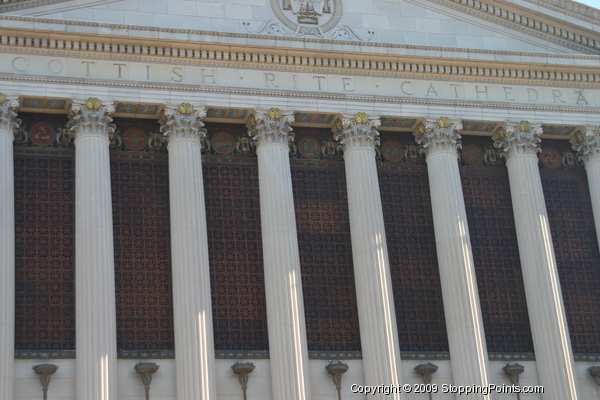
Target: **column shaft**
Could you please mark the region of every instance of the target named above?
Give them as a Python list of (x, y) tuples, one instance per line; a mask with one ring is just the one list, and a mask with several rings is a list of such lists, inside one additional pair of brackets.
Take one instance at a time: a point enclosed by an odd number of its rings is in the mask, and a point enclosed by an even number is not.
[[(463, 129), (460, 121), (442, 117), (436, 121), (427, 121), (425, 126), (420, 125), (415, 135), (427, 155), (427, 163), (438, 261), (454, 384), (487, 386), (489, 382), (489, 364), (471, 245), (465, 206), (457, 159), (457, 150), (460, 146), (460, 136), (458, 132)], [(479, 394), (472, 394), (473, 399), (483, 399), (492, 397)]]
[[(402, 381), (397, 326), (390, 272), (387, 244), (375, 158), (374, 150), (356, 149), (344, 153), (352, 243), (353, 260), (355, 275), (363, 361), (366, 385), (401, 385)], [(371, 397), (375, 399), (401, 399), (400, 393), (387, 396), (381, 393)]]
[(4, 103), (0, 99), (0, 399), (14, 399), (14, 342), (15, 322), (14, 318), (15, 308), (15, 220), (14, 195), (14, 183), (13, 130), (20, 122), (16, 117), (14, 110), (18, 107), (19, 103), (13, 100)]
[(75, 223), (76, 263), (76, 355), (77, 377), (77, 398), (89, 400), (117, 400), (116, 385), (116, 320), (114, 266), (113, 231), (109, 153), (109, 142), (106, 138), (97, 136), (87, 136), (76, 140), (76, 219)]
[(520, 258), (529, 316), (540, 384), (545, 387), (544, 399), (574, 400), (578, 398), (574, 371), (573, 358), (551, 234), (538, 165), (539, 136), (542, 132), (541, 125), (532, 126), (528, 121), (522, 121), (517, 125), (508, 125), (506, 130), (500, 129), (494, 137), (496, 147), (501, 148), (502, 154), (506, 157)]
[[(437, 253), (452, 367), (454, 383), (458, 385), (486, 385), (488, 381), (488, 357), (484, 332), (467, 218), (456, 155), (449, 153), (437, 153), (427, 159)], [(481, 395), (471, 395), (477, 398), (485, 398)]]
[(544, 399), (574, 400), (578, 398), (575, 381), (570, 340), (554, 252), (553, 244), (539, 171), (537, 156), (522, 156), (509, 159), (507, 163), (522, 271), (540, 384), (545, 387)]
[(171, 228), (173, 289), (177, 398), (182, 399), (213, 400), (217, 398), (216, 389), (210, 277), (207, 231), (201, 156), (201, 139), (206, 135), (201, 120), (206, 115), (204, 110), (192, 111), (192, 106), (184, 102), (180, 107), (180, 112), (170, 109), (166, 109), (162, 128), (168, 138)]
[[(352, 243), (353, 260), (355, 275), (364, 372), (366, 385), (376, 386), (381, 385), (401, 385), (402, 380), (396, 319), (382, 207), (375, 158), (375, 147), (379, 145), (379, 133), (376, 129), (381, 123), (378, 116), (369, 116), (365, 113), (357, 113), (353, 118), (346, 114), (334, 127), (335, 139), (339, 141), (344, 153)], [(383, 400), (391, 397), (378, 392), (374, 397)], [(401, 399), (400, 393), (393, 393), (391, 399)]]
[(596, 231), (598, 242), (600, 248), (600, 160), (595, 160), (594, 162), (590, 162), (586, 164), (586, 169), (591, 200)]
[(290, 112), (283, 116), (278, 109), (270, 109), (269, 115), (257, 112), (255, 116), (256, 120), (249, 124), (249, 134), (253, 136), (258, 146), (257, 151), (259, 170), (259, 183), (266, 300), (268, 323), (273, 400), (305, 400), (311, 398), (303, 296), (301, 274), (289, 157), (288, 140), (292, 138), (290, 124), (294, 119)]

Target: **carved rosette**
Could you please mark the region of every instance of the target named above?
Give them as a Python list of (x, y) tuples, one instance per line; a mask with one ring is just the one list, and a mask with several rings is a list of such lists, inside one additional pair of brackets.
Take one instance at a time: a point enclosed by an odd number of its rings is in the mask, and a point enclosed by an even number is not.
[(115, 109), (114, 104), (108, 104), (102, 105), (100, 101), (96, 98), (89, 98), (84, 104), (77, 102), (73, 102), (69, 116), (70, 120), (68, 124), (73, 135), (76, 143), (78, 139), (88, 136), (98, 136), (110, 141), (115, 130), (115, 125), (111, 123), (113, 120), (111, 116)]
[(346, 153), (353, 150), (366, 150), (375, 151), (375, 148), (380, 145), (379, 132), (376, 130), (381, 126), (381, 122), (378, 116), (370, 116), (363, 112), (359, 112), (352, 118), (345, 115), (341, 119), (337, 120), (332, 130), (334, 133), (334, 139), (340, 143), (338, 147)]
[(294, 135), (291, 125), (295, 120), (294, 112), (290, 110), (282, 111), (277, 108), (272, 108), (267, 111), (256, 109), (255, 114), (251, 116), (247, 124), (248, 132), (249, 136), (253, 138), (253, 143), (259, 148), (266, 145), (277, 144), (288, 146), (294, 141)]
[(508, 161), (513, 158), (521, 156), (529, 156), (536, 157), (536, 154), (541, 151), (539, 144), (541, 140), (539, 137), (543, 131), (541, 124), (532, 124), (527, 121), (522, 121), (517, 124), (506, 121), (506, 128), (499, 128), (492, 138), (494, 141), (494, 147), (500, 149), (500, 154)]
[(420, 151), (428, 157), (439, 152), (450, 152), (454, 154), (458, 157), (458, 150), (462, 148), (460, 140), (461, 136), (459, 133), (463, 128), (461, 119), (450, 119), (447, 117), (441, 117), (437, 120), (427, 119), (424, 124), (419, 124), (416, 130), (413, 134), (417, 143), (422, 146)]
[(190, 103), (182, 103), (178, 109), (166, 108), (160, 120), (161, 126), (160, 130), (168, 141), (169, 145), (177, 141), (194, 141), (201, 145), (207, 134), (207, 132), (202, 121), (207, 115), (204, 107), (195, 111)]
[(10, 136), (13, 140), (17, 129), (21, 125), (21, 120), (17, 118), (17, 110), (20, 104), (18, 100), (14, 99), (10, 100), (6, 99), (2, 93), (0, 93), (0, 134), (4, 134)]
[(573, 150), (577, 151), (579, 155), (579, 159), (587, 165), (593, 162), (600, 160), (600, 128), (595, 128), (587, 127), (585, 131), (578, 131), (570, 141), (572, 145)]

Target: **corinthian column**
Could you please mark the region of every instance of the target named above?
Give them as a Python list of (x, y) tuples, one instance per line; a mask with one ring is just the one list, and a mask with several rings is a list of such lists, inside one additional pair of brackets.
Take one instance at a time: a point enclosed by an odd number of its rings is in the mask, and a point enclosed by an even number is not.
[(103, 105), (97, 98), (90, 98), (83, 104), (76, 102), (72, 105), (69, 125), (75, 137), (76, 173), (75, 237), (76, 267), (76, 342), (77, 398), (89, 400), (117, 400), (116, 363), (116, 327), (113, 228), (109, 152), (109, 138), (114, 131), (111, 115), (114, 111), (114, 106), (110, 104)]
[(15, 229), (13, 149), (14, 131), (19, 125), (21, 121), (17, 117), (16, 109), (20, 106), (16, 99), (6, 99), (4, 95), (0, 92), (0, 399), (13, 399), (14, 393), (14, 335), (15, 327), (14, 323), (15, 285)]
[(500, 128), (493, 138), (495, 147), (501, 149), (502, 156), (506, 158), (506, 164), (508, 169), (514, 216), (527, 303), (540, 384), (545, 387), (544, 399), (576, 400), (578, 398), (573, 367), (573, 359), (550, 228), (544, 198), (536, 153), (540, 151), (539, 145), (542, 129), (540, 124), (533, 125), (526, 121), (521, 121), (518, 125), (507, 122), (506, 129)]
[(581, 159), (585, 164), (585, 168), (587, 173), (593, 212), (598, 241), (600, 246), (600, 129), (597, 128), (587, 127), (585, 132), (578, 132), (571, 141), (573, 149), (579, 153)]
[(290, 167), (288, 145), (293, 139), (291, 124), (294, 120), (293, 112), (289, 111), (282, 112), (275, 107), (268, 110), (258, 110), (248, 123), (249, 133), (257, 147), (264, 267), (273, 399), (278, 400), (301, 400), (310, 399), (310, 391), (305, 321), (297, 235)]
[[(378, 116), (369, 117), (366, 113), (358, 113), (353, 117), (345, 116), (337, 122), (334, 130), (335, 140), (339, 141), (344, 153), (352, 245), (353, 262), (355, 274), (358, 310), (365, 381), (365, 385), (401, 385), (400, 353), (387, 246), (375, 157), (375, 147), (379, 145), (379, 132), (375, 129), (382, 125)], [(376, 399), (400, 399), (400, 394), (396, 393), (390, 396), (380, 393), (372, 397)]]
[(216, 393), (214, 350), (208, 244), (201, 156), (201, 141), (207, 136), (202, 120), (206, 115), (204, 108), (195, 111), (190, 103), (182, 103), (178, 110), (167, 108), (161, 120), (161, 129), (168, 141), (172, 261), (176, 370), (177, 398), (182, 399), (213, 400), (217, 398)]
[[(460, 119), (452, 120), (442, 117), (437, 120), (427, 120), (424, 125), (419, 125), (415, 134), (416, 140), (422, 147), (421, 151), (425, 153), (429, 178), (437, 253), (452, 367), (454, 384), (459, 385), (487, 385), (489, 377), (488, 357), (482, 319), (467, 219), (458, 165), (458, 155), (457, 150), (461, 147), (460, 142), (462, 126)], [(473, 399), (484, 399), (484, 395), (472, 394)]]

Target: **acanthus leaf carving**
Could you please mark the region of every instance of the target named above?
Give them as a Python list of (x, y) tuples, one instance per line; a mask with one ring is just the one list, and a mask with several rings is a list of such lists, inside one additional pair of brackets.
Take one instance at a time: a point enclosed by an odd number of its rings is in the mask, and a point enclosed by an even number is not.
[(587, 165), (593, 162), (600, 160), (600, 128), (586, 127), (586, 129), (582, 131), (578, 131), (570, 141), (572, 145), (573, 150), (577, 151), (580, 160), (584, 162)]
[(0, 93), (0, 133), (7, 134), (13, 139), (14, 139), (17, 130), (21, 124), (21, 120), (17, 118), (17, 110), (20, 104), (18, 100), (14, 99), (5, 99), (4, 95)]
[(346, 153), (350, 151), (359, 149), (375, 151), (376, 147), (380, 145), (379, 133), (377, 129), (381, 126), (381, 121), (378, 115), (374, 116), (370, 116), (363, 112), (359, 112), (351, 118), (350, 115), (344, 114), (342, 118), (337, 120), (332, 130), (334, 133), (334, 139), (339, 142), (338, 148), (342, 150)]
[(272, 108), (268, 110), (256, 109), (254, 113), (250, 118), (247, 124), (248, 133), (257, 149), (265, 145), (274, 144), (278, 144), (288, 146), (293, 143), (294, 137), (293, 129), (291, 125), (295, 120), (294, 112), (290, 110), (283, 111), (276, 108)]
[(458, 150), (462, 148), (460, 131), (463, 129), (462, 119), (451, 119), (447, 117), (441, 117), (436, 120), (432, 119), (427, 119), (424, 124), (419, 124), (416, 130), (413, 134), (417, 143), (423, 147), (419, 150), (428, 157), (439, 152), (452, 152), (458, 159)]
[(160, 120), (161, 126), (160, 132), (162, 132), (169, 144), (180, 140), (194, 141), (202, 146), (203, 142), (206, 138), (207, 132), (202, 121), (207, 116), (205, 107), (196, 110), (188, 103), (181, 103), (177, 109), (171, 108), (166, 108), (163, 113)]
[(541, 142), (540, 135), (544, 132), (540, 123), (532, 124), (528, 121), (523, 120), (517, 123), (507, 121), (505, 128), (499, 128), (492, 138), (494, 141), (494, 147), (498, 148), (502, 157), (505, 157), (507, 161), (513, 158), (521, 156), (531, 156), (535, 157), (538, 152), (542, 152), (539, 145)]
[(112, 138), (116, 128), (112, 122), (113, 120), (111, 116), (115, 110), (115, 106), (111, 103), (103, 105), (97, 98), (88, 98), (85, 103), (75, 100), (72, 105), (69, 115), (70, 120), (68, 124), (70, 131), (75, 138), (75, 142), (82, 137), (93, 136), (98, 136), (110, 141)]

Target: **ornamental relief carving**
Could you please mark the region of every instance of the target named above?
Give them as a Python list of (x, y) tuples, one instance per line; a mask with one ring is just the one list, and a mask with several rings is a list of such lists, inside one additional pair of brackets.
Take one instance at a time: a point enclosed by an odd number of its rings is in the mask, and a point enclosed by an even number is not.
[(311, 36), (330, 39), (353, 40), (367, 41), (371, 40), (375, 32), (367, 31), (367, 37), (360, 35), (351, 28), (345, 25), (338, 26), (343, 12), (343, 0), (271, 0), (271, 7), (277, 19), (268, 20), (257, 30), (252, 29), (252, 22), (244, 22), (243, 25), (249, 33), (294, 36)]

